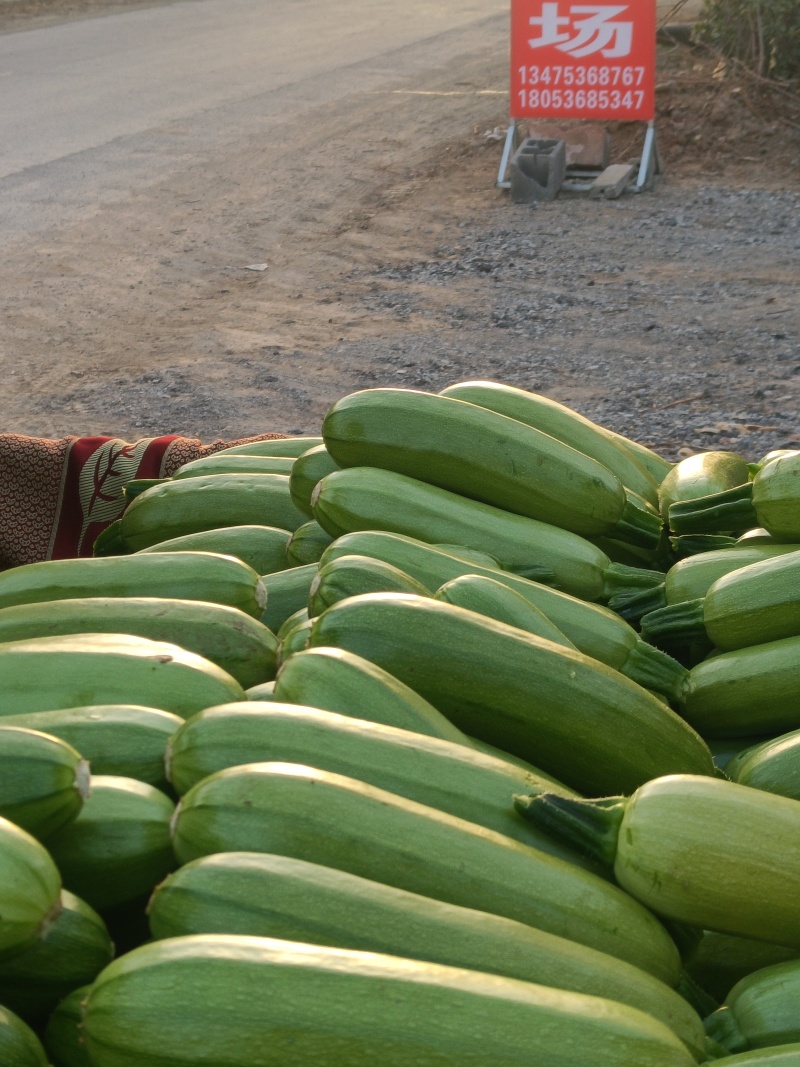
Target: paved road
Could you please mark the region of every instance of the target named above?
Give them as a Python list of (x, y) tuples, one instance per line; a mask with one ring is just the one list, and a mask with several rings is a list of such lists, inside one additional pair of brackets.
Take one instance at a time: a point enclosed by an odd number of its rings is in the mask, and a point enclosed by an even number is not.
[(22, 235), (81, 215), (105, 200), (129, 193), (138, 185), (227, 149), (295, 113), (304, 122), (314, 109), (350, 94), (380, 87), (458, 55), (463, 31), (506, 16), (507, 0), (329, 0), (186, 0), (176, 3), (0, 36), (0, 238)]

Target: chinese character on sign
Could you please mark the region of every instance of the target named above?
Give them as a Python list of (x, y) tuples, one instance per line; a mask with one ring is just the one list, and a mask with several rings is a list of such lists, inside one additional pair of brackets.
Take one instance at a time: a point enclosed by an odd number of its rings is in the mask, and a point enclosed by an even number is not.
[(541, 36), (527, 41), (531, 48), (554, 46), (559, 50), (577, 58), (600, 52), (606, 58), (624, 57), (630, 54), (633, 34), (633, 23), (629, 21), (613, 21), (628, 9), (628, 5), (611, 6), (593, 5), (569, 5), (569, 16), (559, 16), (559, 2), (544, 2), (540, 16), (534, 16), (529, 19), (530, 26), (541, 28)]

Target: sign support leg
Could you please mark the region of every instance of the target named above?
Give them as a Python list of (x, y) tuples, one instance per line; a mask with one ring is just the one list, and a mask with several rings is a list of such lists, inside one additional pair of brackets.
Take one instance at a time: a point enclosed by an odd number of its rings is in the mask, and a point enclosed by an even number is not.
[(499, 169), (496, 183), (496, 187), (506, 189), (510, 188), (510, 181), (505, 179), (510, 157), (516, 147), (517, 135), (517, 129), (515, 119), (510, 119)]
[(641, 191), (647, 187), (656, 173), (660, 173), (660, 163), (656, 141), (654, 120), (648, 120), (643, 150), (637, 180), (635, 185), (636, 191)]

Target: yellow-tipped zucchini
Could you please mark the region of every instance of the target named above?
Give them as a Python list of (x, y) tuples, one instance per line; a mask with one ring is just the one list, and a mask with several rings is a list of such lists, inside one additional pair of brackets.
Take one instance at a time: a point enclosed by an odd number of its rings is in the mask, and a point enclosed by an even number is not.
[(0, 722), (4, 725), (42, 731), (64, 741), (83, 755), (95, 775), (112, 775), (135, 778), (160, 788), (167, 785), (164, 762), (167, 740), (185, 720), (163, 710), (136, 705), (115, 705), (111, 704), (68, 708), (4, 717)]
[(142, 946), (107, 967), (89, 992), (83, 1024), (91, 1061), (97, 1067), (139, 1063), (162, 1067), (202, 1064), (229, 1067), (300, 1067), (322, 1062), (334, 1067), (422, 1067), (423, 1063), (444, 1067), (586, 1067), (586, 1049), (590, 1049), (592, 1067), (693, 1067), (695, 1060), (683, 1044), (664, 1024), (638, 1010), (612, 1001), (482, 973), (379, 954), (234, 935), (197, 935)]
[(313, 447), (322, 444), (322, 438), (317, 436), (290, 436), (240, 444), (224, 449), (214, 454), (227, 456), (238, 455), (245, 455), (275, 457), (286, 456), (296, 458)]
[(800, 836), (800, 803), (724, 780), (690, 775), (673, 775), (650, 781), (631, 796), (588, 801), (545, 794), (518, 800), (518, 808), (539, 827), (611, 864), (619, 886), (658, 914), (688, 925), (800, 948), (800, 850), (795, 846)]
[(147, 910), (154, 938), (216, 933), (259, 936), (388, 954), (494, 974), (619, 1001), (651, 1014), (673, 1030), (699, 1059), (703, 1056), (704, 1034), (700, 1018), (680, 995), (644, 972), (610, 956), (512, 920), (439, 901), (305, 861), (275, 855), (252, 853), (224, 853), (195, 860), (168, 877), (155, 891)]
[(58, 870), (49, 853), (34, 837), (0, 816), (0, 962), (28, 948), (47, 932), (60, 910), (61, 879)]
[(124, 633), (152, 640), (171, 642), (216, 664), (245, 688), (272, 679), (277, 668), (278, 640), (268, 627), (239, 609), (216, 603), (163, 597), (127, 597), (90, 597), (14, 606), (0, 610), (0, 642), (82, 633)]
[(136, 703), (169, 711), (185, 718), (211, 705), (244, 699), (244, 690), (231, 676), (209, 661), (176, 645), (123, 634), (93, 633), (31, 639), (0, 644), (0, 676), (3, 680), (3, 699), (0, 705), (0, 717), (95, 704)]
[(490, 381), (469, 381), (452, 385), (441, 391), (440, 395), (469, 402), (491, 410), (531, 426), (598, 461), (616, 476), (622, 484), (656, 505), (658, 501), (657, 487), (658, 483), (627, 449), (620, 445), (612, 433), (566, 406), (540, 394)]
[(132, 779), (110, 776), (95, 776), (92, 780), (92, 792), (75, 821), (51, 836), (46, 844), (61, 873), (66, 887), (100, 911), (137, 900), (151, 891), (177, 864), (170, 843), (170, 822), (175, 806), (165, 794), (151, 786)]
[(655, 918), (627, 895), (594, 873), (486, 828), (345, 776), (289, 763), (254, 763), (221, 771), (201, 781), (181, 799), (173, 824), (173, 844), (181, 864), (211, 853), (245, 850), (275, 853), (330, 866), (414, 892), (511, 918), (617, 956), (674, 985), (677, 979), (678, 955), (673, 942)]
[(583, 794), (631, 791), (656, 775), (680, 772), (713, 774), (712, 757), (700, 737), (659, 699), (617, 672), (576, 651), (456, 607), (408, 594), (376, 593), (344, 600), (320, 616), (313, 626), (311, 644), (340, 647), (367, 658), (415, 689), (466, 733), (530, 761)]
[(659, 519), (629, 506), (622, 482), (601, 463), (538, 429), (475, 404), (418, 391), (399, 389), (368, 389), (342, 398), (327, 412), (323, 424), (323, 439), (333, 459), (342, 467), (362, 466), (389, 470), (586, 537), (607, 534), (624, 541), (647, 545), (661, 533)]
[(707, 1034), (731, 1054), (757, 1048), (800, 1042), (800, 1014), (797, 1009), (800, 998), (800, 960), (792, 960), (764, 968), (740, 980), (729, 992), (722, 1007), (705, 1020)]
[(290, 491), (294, 502), (298, 509), (309, 516), (313, 515), (311, 500), (314, 488), (319, 481), (328, 474), (341, 468), (334, 460), (323, 443), (310, 449), (297, 459), (290, 474)]
[(750, 473), (747, 461), (737, 454), (727, 451), (711, 451), (687, 457), (676, 464), (659, 485), (659, 503), (662, 516), (666, 522), (669, 516), (669, 508), (675, 503), (726, 491), (742, 485), (750, 480)]
[(317, 522), (312, 520), (297, 528), (292, 535), (286, 547), (286, 557), (289, 566), (301, 566), (318, 562), (326, 548), (332, 543), (333, 537), (324, 530)]
[(40, 840), (76, 818), (89, 791), (89, 765), (73, 747), (59, 739), (36, 730), (0, 725), (0, 814)]
[(3, 1006), (0, 1006), (0, 1061), (4, 1067), (48, 1067), (48, 1059), (44, 1049), (34, 1031), (15, 1014)]
[(157, 552), (198, 551), (211, 552), (234, 556), (250, 566), (257, 574), (261, 575), (284, 569), (290, 565), (286, 555), (291, 533), (273, 526), (259, 525), (241, 525), (203, 531), (172, 538), (140, 550), (141, 555)]
[(61, 1000), (72, 990), (92, 981), (113, 958), (114, 948), (104, 921), (94, 909), (70, 892), (62, 890), (60, 914), (43, 936), (33, 946), (9, 959), (0, 961), (0, 1002), (32, 1025), (40, 1026)]
[(366, 556), (339, 556), (320, 567), (311, 584), (309, 592), (309, 614), (312, 619), (342, 599), (369, 592), (402, 592), (425, 596), (429, 595), (426, 588), (410, 576), (391, 564)]

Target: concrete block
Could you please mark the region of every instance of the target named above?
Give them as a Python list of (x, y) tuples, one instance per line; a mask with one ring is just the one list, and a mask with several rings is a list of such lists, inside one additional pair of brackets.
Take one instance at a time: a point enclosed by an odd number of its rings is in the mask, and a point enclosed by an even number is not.
[(617, 198), (622, 194), (629, 183), (635, 167), (629, 164), (616, 164), (607, 167), (594, 181), (589, 190), (589, 196), (596, 198), (603, 197), (609, 199)]
[(566, 153), (564, 140), (525, 138), (511, 159), (509, 167), (511, 200), (515, 203), (530, 203), (553, 200), (557, 195), (566, 175)]
[(597, 123), (576, 125), (567, 125), (544, 122), (528, 123), (528, 136), (534, 138), (553, 138), (563, 140), (566, 146), (566, 164), (568, 168), (573, 166), (603, 169), (609, 165), (610, 157), (610, 134), (606, 128)]

